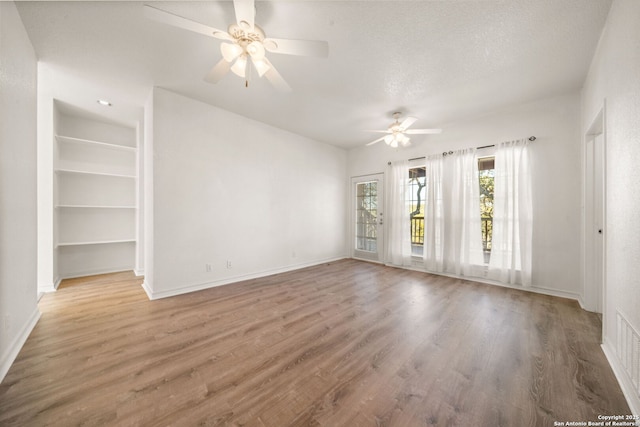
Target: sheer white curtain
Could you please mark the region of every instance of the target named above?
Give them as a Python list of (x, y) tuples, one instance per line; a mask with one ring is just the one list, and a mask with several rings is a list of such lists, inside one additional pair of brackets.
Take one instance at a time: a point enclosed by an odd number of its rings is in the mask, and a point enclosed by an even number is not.
[(426, 157), (425, 164), (426, 169), (425, 174), (425, 199), (423, 260), (426, 269), (436, 272), (444, 272), (444, 242), (445, 236), (443, 186), (443, 156), (439, 154)]
[(410, 223), (409, 172), (409, 165), (408, 161), (399, 161), (392, 164), (390, 168), (388, 191), (388, 209), (386, 217), (387, 233), (385, 261), (395, 265), (404, 266), (411, 265), (411, 246)]
[(531, 284), (532, 213), (531, 179), (530, 170), (529, 140), (520, 140), (502, 143), (496, 146), (495, 165), (493, 228), (492, 237), (492, 246), (489, 267), (489, 277), (505, 283), (527, 286)]
[(468, 149), (451, 153), (447, 155), (427, 156), (425, 162), (426, 171), (425, 182), (424, 266), (428, 270), (436, 272), (446, 272), (459, 275), (473, 276), (481, 275), (483, 268), (483, 257), (479, 201), (479, 188), (476, 149)]
[(479, 200), (478, 160), (475, 148), (456, 151), (445, 158), (444, 165), (447, 169), (447, 187), (446, 220), (447, 227), (446, 240), (445, 270), (456, 275), (475, 276), (481, 275), (484, 267)]

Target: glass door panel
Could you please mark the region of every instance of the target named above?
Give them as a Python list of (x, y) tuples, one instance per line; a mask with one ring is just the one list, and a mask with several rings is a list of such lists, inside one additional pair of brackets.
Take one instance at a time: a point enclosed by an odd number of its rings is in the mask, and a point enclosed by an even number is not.
[(380, 174), (363, 177), (353, 178), (354, 209), (353, 234), (353, 254), (354, 258), (358, 258), (382, 262), (383, 245), (382, 247), (383, 237), (382, 229), (383, 223), (382, 200), (383, 190), (383, 176)]

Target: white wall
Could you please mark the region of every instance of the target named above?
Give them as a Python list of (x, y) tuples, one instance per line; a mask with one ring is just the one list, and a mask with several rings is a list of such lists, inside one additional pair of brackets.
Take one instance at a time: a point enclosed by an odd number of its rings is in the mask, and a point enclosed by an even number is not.
[(50, 71), (43, 63), (38, 63), (37, 74), (38, 85), (37, 98), (37, 190), (38, 256), (37, 279), (39, 292), (50, 292), (55, 290), (58, 275), (57, 266), (57, 256), (54, 243), (57, 239), (54, 228), (54, 212), (53, 207), (55, 198), (53, 181), (54, 177), (53, 165), (56, 155), (54, 151), (55, 145), (55, 130), (59, 121), (59, 115), (54, 105), (54, 100), (52, 92), (54, 85), (47, 83), (50, 79)]
[[(317, 142), (161, 89), (155, 89), (153, 95), (153, 213), (153, 235), (147, 235), (146, 248), (153, 246), (153, 274), (145, 278), (145, 288), (152, 298), (167, 296), (344, 257), (345, 252), (346, 151)], [(211, 264), (211, 272), (206, 271), (206, 264)], [(146, 263), (147, 276), (151, 266)]]
[(145, 276), (143, 286), (151, 298), (153, 294), (151, 286), (154, 282), (154, 253), (153, 238), (154, 222), (153, 197), (154, 193), (153, 172), (153, 159), (154, 155), (153, 134), (153, 90), (151, 90), (148, 98), (145, 103), (143, 124), (144, 128), (144, 141), (138, 155), (142, 155), (142, 168), (138, 170), (143, 174), (143, 186), (139, 200), (143, 206), (143, 212), (138, 213), (143, 215), (141, 222), (137, 224), (143, 227), (144, 247), (143, 257), (144, 275)]
[(0, 210), (0, 380), (3, 379), (40, 315), (37, 306), (37, 295), (36, 178), (36, 56), (14, 4), (10, 2), (0, 2), (0, 121)]
[[(515, 106), (507, 110), (493, 113), (467, 121), (443, 125), (443, 134), (412, 137), (412, 145), (406, 149), (391, 149), (382, 142), (373, 146), (354, 149), (348, 153), (348, 174), (354, 176), (387, 171), (387, 161), (413, 158), (461, 148), (478, 147), (536, 135), (537, 139), (531, 146), (534, 179), (533, 190), (534, 205), (532, 289), (546, 293), (580, 299), (582, 291), (580, 279), (581, 196), (580, 97), (578, 92)], [(413, 127), (420, 128), (420, 120)], [(371, 134), (371, 141), (377, 137)]]
[[(583, 89), (582, 133), (584, 134), (606, 101), (605, 118), (606, 199), (605, 242), (606, 259), (603, 346), (635, 414), (640, 414), (640, 207), (640, 97), (640, 3), (636, 0), (616, 0), (611, 8), (607, 23)], [(629, 327), (622, 336), (619, 327), (626, 324), (617, 320), (618, 313), (625, 318)], [(635, 338), (635, 346), (627, 346), (621, 336)]]
[(145, 127), (144, 118), (138, 125), (136, 130), (137, 154), (136, 158), (138, 179), (136, 185), (136, 203), (137, 207), (136, 218), (136, 252), (134, 273), (138, 276), (144, 276), (144, 259), (145, 255), (144, 246), (144, 220), (145, 214), (144, 205), (145, 207), (144, 192), (145, 175), (144, 166), (144, 153)]

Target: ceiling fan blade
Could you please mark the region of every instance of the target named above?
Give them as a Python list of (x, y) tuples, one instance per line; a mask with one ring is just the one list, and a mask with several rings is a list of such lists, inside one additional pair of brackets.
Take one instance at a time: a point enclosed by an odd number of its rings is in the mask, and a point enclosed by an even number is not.
[(328, 57), (329, 51), (328, 42), (323, 41), (300, 40), (267, 38), (263, 42), (266, 50), (273, 53), (318, 57)]
[(271, 62), (266, 58), (262, 60), (269, 66), (268, 70), (263, 74), (277, 90), (284, 92), (288, 92), (292, 91), (291, 87), (289, 86), (280, 74), (275, 68)]
[(149, 19), (165, 24), (184, 29), (194, 32), (224, 40), (229, 40), (233, 41), (233, 38), (226, 32), (191, 20), (148, 5), (144, 5), (144, 15)]
[(442, 129), (408, 129), (410, 130), (405, 130), (404, 133), (409, 134), (438, 134), (442, 133)]
[(393, 132), (389, 130), (365, 130), (365, 132), (370, 132), (381, 133), (385, 133), (389, 134)]
[(231, 67), (231, 63), (226, 61), (225, 59), (221, 59), (209, 72), (205, 77), (204, 80), (210, 83), (216, 83), (219, 81), (227, 74)]
[(366, 145), (366, 146), (370, 146), (376, 144), (376, 143), (381, 141), (384, 140), (384, 137), (382, 137), (380, 138), (375, 140), (367, 144)]
[(404, 130), (405, 130), (409, 127), (416, 121), (417, 121), (417, 118), (413, 117), (408, 117), (402, 121), (399, 126)]
[(254, 0), (234, 0), (234, 6), (237, 24), (243, 29), (245, 30), (254, 28), (255, 12), (255, 5)]

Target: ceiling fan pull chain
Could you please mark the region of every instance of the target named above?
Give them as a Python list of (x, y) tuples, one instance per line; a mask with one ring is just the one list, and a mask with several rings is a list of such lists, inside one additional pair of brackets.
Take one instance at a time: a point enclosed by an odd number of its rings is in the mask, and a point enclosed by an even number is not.
[(253, 62), (252, 56), (248, 54), (246, 70), (245, 79), (245, 88), (248, 88), (249, 84), (249, 80), (251, 77)]

